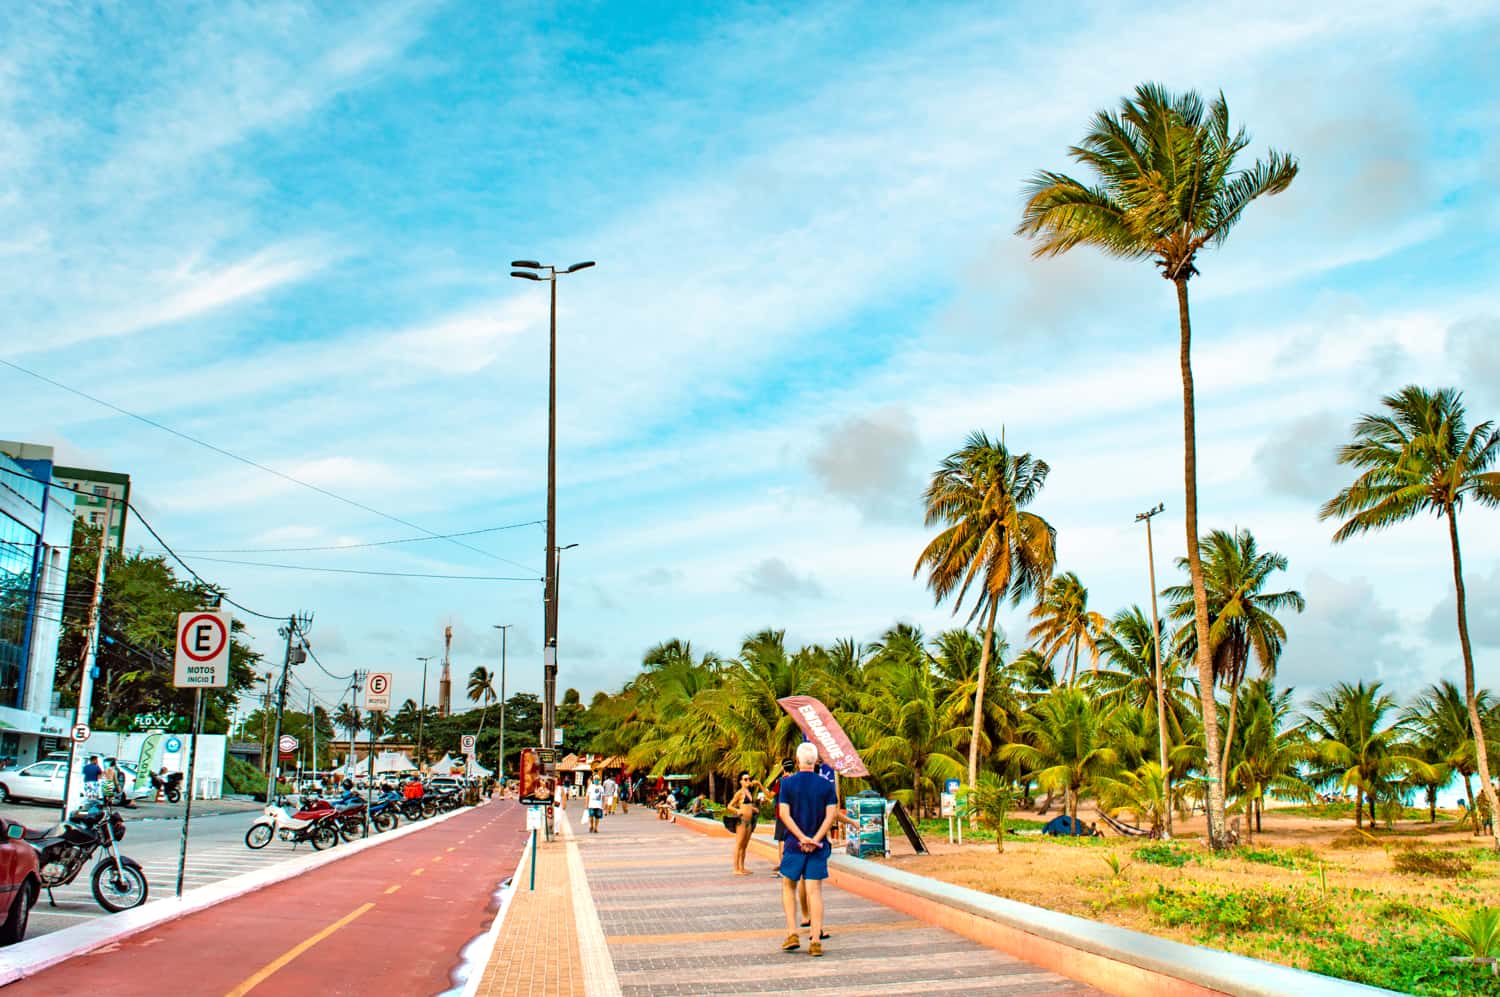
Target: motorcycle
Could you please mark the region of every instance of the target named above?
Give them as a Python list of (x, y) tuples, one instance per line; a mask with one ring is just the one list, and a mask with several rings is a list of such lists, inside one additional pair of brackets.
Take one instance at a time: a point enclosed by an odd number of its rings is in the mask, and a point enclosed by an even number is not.
[(91, 876), (91, 888), (97, 902), (104, 910), (114, 913), (138, 907), (148, 899), (149, 885), (140, 863), (119, 853), (118, 843), (125, 835), (125, 820), (103, 801), (89, 801), (71, 814), (68, 819), (56, 827), (44, 830), (25, 830), (21, 837), (38, 852), (39, 873), (42, 887), (47, 890), (50, 904), (55, 907), (54, 888), (72, 883), (96, 852), (103, 850)]
[[(354, 793), (347, 793), (334, 803), (339, 833), (348, 843), (363, 836), (366, 816), (366, 799)], [(378, 833), (394, 828), (398, 822), (395, 807), (400, 801), (400, 797), (391, 793), (370, 799), (368, 814), (371, 827)]]
[(339, 839), (339, 829), (337, 823), (338, 811), (325, 801), (315, 799), (303, 802), (299, 810), (294, 813), (281, 806), (268, 805), (260, 817), (246, 830), (245, 843), (251, 849), (265, 848), (275, 838), (292, 843), (310, 842), (316, 851), (336, 845)]

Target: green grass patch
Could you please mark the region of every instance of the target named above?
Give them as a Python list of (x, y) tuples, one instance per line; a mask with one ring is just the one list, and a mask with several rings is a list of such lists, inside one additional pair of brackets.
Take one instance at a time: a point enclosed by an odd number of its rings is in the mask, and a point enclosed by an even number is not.
[(1180, 889), (1162, 885), (1147, 906), (1152, 916), (1166, 926), (1190, 926), (1207, 936), (1226, 935), (1263, 931), (1288, 932), (1306, 932), (1327, 927), (1332, 919), (1327, 900), (1317, 893), (1297, 888), (1218, 891), (1206, 889)]
[(1161, 843), (1142, 846), (1134, 850), (1133, 854), (1136, 860), (1144, 863), (1175, 868), (1180, 868), (1192, 859), (1192, 854), (1188, 851), (1169, 844)]
[(1415, 932), (1385, 931), (1372, 941), (1357, 939), (1340, 932), (1321, 933), (1309, 939), (1300, 947), (1311, 971), (1400, 992), (1435, 997), (1500, 997), (1500, 980), (1483, 967), (1450, 964), (1449, 957), (1464, 954), (1460, 944), (1436, 931)]
[(1242, 847), (1234, 850), (1233, 855), (1244, 861), (1259, 864), (1271, 865), (1288, 869), (1295, 869), (1299, 865), (1296, 857), (1286, 851), (1275, 849), (1255, 849), (1247, 847)]

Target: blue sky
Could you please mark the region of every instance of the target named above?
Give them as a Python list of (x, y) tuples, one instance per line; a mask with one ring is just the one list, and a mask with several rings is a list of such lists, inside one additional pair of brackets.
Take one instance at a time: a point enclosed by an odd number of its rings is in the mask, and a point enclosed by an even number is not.
[[(1287, 194), (1258, 205), (1194, 283), (1203, 528), (1244, 526), (1288, 558), (1309, 610), (1293, 622), (1282, 679), (1310, 688), (1340, 678), (1381, 678), (1405, 693), (1457, 669), (1443, 532), (1431, 521), (1334, 549), (1315, 509), (1345, 479), (1330, 456), (1352, 419), (1407, 381), (1463, 387), (1477, 415), (1500, 418), (1500, 204), (1493, 181), (1500, 169), (1500, 16), (1492, 6), (1393, 3), (1324, 10), (1301, 5), (1157, 6), (1122, 21), (1111, 5), (997, 12), (992, 5), (392, 5), (224, 4), (11, 9), (0, 23), (0, 355), (311, 482), (441, 533), (532, 521), (543, 515), (546, 289), (506, 277), (511, 258), (600, 262), (560, 287), (560, 542), (581, 545), (564, 555), (560, 681), (589, 692), (623, 683), (648, 645), (675, 635), (725, 654), (760, 627), (787, 628), (790, 642), (873, 639), (895, 620), (951, 625), (910, 571), (924, 538), (918, 498), (924, 475), (977, 428), (1048, 460), (1054, 472), (1036, 508), (1059, 528), (1060, 568), (1079, 572), (1103, 612), (1149, 597), (1137, 511), (1166, 502), (1156, 538), (1163, 585), (1182, 549), (1180, 402), (1173, 297), (1150, 267), (1081, 254), (1038, 263), (1015, 236), (1022, 180), (1035, 168), (1061, 168), (1090, 115), (1146, 80), (1224, 92), (1257, 141), (1298, 155), (1303, 172)], [(147, 516), (182, 552), (341, 544), (408, 537), (412, 531), (242, 466), (8, 370), (0, 370), (5, 436), (55, 444), (66, 459), (129, 472)], [(440, 653), (442, 626), (455, 626), (455, 671), (499, 664), (494, 623), (512, 623), (510, 689), (540, 684), (540, 585), (319, 575), (194, 560), (251, 608), (316, 611), (312, 639), (326, 665), (395, 670), (397, 699), (418, 695), (416, 655)], [(474, 539), (500, 561), (440, 541), (347, 552), (197, 555), (376, 570), (501, 575), (541, 572), (543, 531), (534, 525)], [(1481, 681), (1500, 685), (1500, 516), (1472, 509), (1463, 521)], [(273, 627), (249, 620), (259, 648), (276, 654)], [(332, 700), (338, 687), (311, 671), (303, 678)]]

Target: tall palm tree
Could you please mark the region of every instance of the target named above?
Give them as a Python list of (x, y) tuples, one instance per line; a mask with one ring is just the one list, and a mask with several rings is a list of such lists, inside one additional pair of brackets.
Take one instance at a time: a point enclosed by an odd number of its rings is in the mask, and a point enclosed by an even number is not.
[(1060, 687), (1032, 707), (1021, 721), (1019, 731), (1022, 740), (1007, 745), (1000, 750), (1001, 760), (1016, 762), (1031, 773), (1043, 791), (1064, 793), (1064, 804), (1067, 814), (1076, 821), (1079, 792), (1095, 781), (1113, 775), (1119, 766), (1119, 752), (1109, 742), (1109, 711), (1080, 689)]
[(364, 717), (360, 710), (349, 703), (340, 703), (334, 715), (334, 722), (336, 726), (345, 732), (350, 742), (350, 749), (349, 764), (353, 762), (354, 741), (358, 733), (364, 729)]
[(1060, 173), (1041, 170), (1030, 179), (1019, 234), (1039, 239), (1033, 254), (1053, 257), (1081, 245), (1091, 245), (1114, 257), (1151, 261), (1175, 287), (1178, 309), (1184, 424), (1185, 531), (1199, 642), (1197, 660), (1203, 724), (1207, 740), (1209, 838), (1215, 849), (1223, 846), (1224, 802), (1216, 704), (1209, 651), (1207, 603), (1198, 551), (1195, 418), (1188, 280), (1199, 272), (1196, 265), (1201, 250), (1222, 244), (1253, 199), (1283, 192), (1297, 175), (1296, 161), (1276, 152), (1244, 169), (1235, 169), (1235, 161), (1250, 143), (1244, 128), (1233, 131), (1223, 93), (1206, 106), (1198, 93), (1171, 94), (1163, 86), (1148, 83), (1137, 87), (1134, 97), (1124, 99), (1119, 112), (1099, 111), (1083, 141), (1068, 154), (1097, 175), (1091, 185)]
[(1340, 682), (1313, 702), (1307, 718), (1307, 731), (1316, 752), (1307, 780), (1316, 785), (1331, 785), (1343, 789), (1352, 788), (1356, 791), (1355, 826), (1361, 827), (1364, 800), (1370, 801), (1372, 827), (1374, 822), (1374, 805), (1378, 800), (1391, 797), (1395, 788), (1411, 773), (1425, 771), (1428, 767), (1420, 756), (1420, 748), (1407, 738), (1399, 722), (1387, 719), (1396, 707), (1393, 697), (1380, 691), (1381, 682), (1350, 684)]
[(960, 745), (968, 731), (961, 712), (943, 698), (919, 629), (899, 627), (887, 632), (875, 648), (867, 668), (870, 677), (860, 698), (859, 711), (844, 718), (861, 747), (861, 754), (875, 781), (889, 787), (909, 778), (912, 810), (920, 819), (922, 800), (933, 798), (945, 779), (962, 777), (963, 763)]
[[(1403, 715), (1403, 722), (1415, 735), (1427, 752), (1429, 762), (1462, 777), (1470, 814), (1475, 812), (1472, 777), (1477, 770), (1476, 749), (1465, 695), (1450, 681), (1444, 680), (1429, 687)], [(1482, 716), (1490, 716), (1494, 711), (1488, 692), (1480, 689), (1476, 695), (1476, 705)], [(1492, 749), (1500, 738), (1500, 732), (1493, 723), (1485, 723), (1487, 748)], [(1473, 829), (1476, 836), (1483, 833), (1477, 820)]]
[[(1481, 787), (1493, 813), (1500, 814), (1500, 804), (1492, 778), (1475, 682), (1458, 527), (1458, 514), (1467, 500), (1488, 508), (1500, 505), (1500, 473), (1492, 469), (1500, 457), (1500, 432), (1490, 420), (1468, 429), (1466, 410), (1460, 393), (1452, 389), (1429, 391), (1413, 384), (1381, 399), (1384, 413), (1364, 415), (1353, 427), (1354, 440), (1339, 450), (1338, 461), (1361, 470), (1355, 480), (1322, 507), (1320, 519), (1344, 518), (1333, 539), (1336, 543), (1428, 513), (1447, 521), (1455, 589), (1457, 623), (1464, 670), (1465, 697)], [(1498, 824), (1493, 846), (1500, 852), (1500, 828)]]
[(470, 702), (480, 702), (482, 706), (481, 720), (476, 735), (476, 740), (482, 733), (489, 706), (498, 700), (494, 685), (496, 674), (483, 666), (478, 666), (471, 672), (467, 681), (466, 691)]
[[(1260, 550), (1248, 528), (1231, 533), (1215, 529), (1199, 543), (1209, 615), (1210, 655), (1216, 680), (1227, 687), (1230, 694), (1230, 710), (1224, 737), (1222, 766), (1227, 769), (1235, 731), (1238, 694), (1253, 653), (1263, 678), (1274, 679), (1287, 634), (1274, 613), (1287, 609), (1303, 612), (1306, 604), (1301, 594), (1294, 590), (1272, 593), (1263, 591), (1274, 572), (1287, 570), (1288, 560), (1277, 552)], [(1169, 586), (1163, 593), (1171, 605), (1169, 618), (1185, 621), (1177, 639), (1185, 655), (1195, 655), (1197, 635), (1191, 620), (1196, 610), (1191, 586)], [(1187, 569), (1186, 559), (1178, 558), (1179, 569)]]
[(1068, 649), (1070, 662), (1067, 685), (1075, 684), (1081, 651), (1086, 649), (1090, 655), (1092, 670), (1097, 671), (1099, 653), (1098, 640), (1108, 629), (1108, 620), (1101, 614), (1088, 608), (1088, 592), (1075, 572), (1066, 572), (1051, 579), (1029, 616), (1036, 621), (1027, 636), (1050, 663), (1061, 650)]
[[(1004, 635), (998, 631), (993, 636), (993, 644), (987, 657), (988, 673), (981, 684), (980, 665), (986, 659), (979, 639), (970, 630), (955, 628), (939, 634), (932, 642), (931, 663), (938, 693), (943, 701), (943, 709), (956, 716), (971, 717), (976, 697), (982, 684), (984, 697), (980, 733), (980, 752), (988, 756), (996, 745), (1005, 741), (1021, 711), (1012, 687), (1001, 666), (1008, 648)], [(973, 729), (967, 724), (960, 744), (966, 757)]]
[(1313, 753), (1301, 724), (1292, 722), (1292, 690), (1285, 689), (1278, 693), (1268, 678), (1252, 679), (1235, 693), (1243, 702), (1241, 709), (1244, 715), (1243, 732), (1225, 766), (1227, 783), (1240, 797), (1246, 816), (1246, 843), (1253, 841), (1253, 834), (1260, 831), (1265, 797), (1269, 792), (1282, 799), (1311, 800), (1315, 794), (1300, 775), (1303, 765), (1312, 759)]
[(944, 524), (944, 529), (923, 549), (912, 574), (927, 570), (929, 586), (938, 604), (953, 595), (956, 614), (977, 581), (978, 588), (968, 620), (984, 615), (979, 681), (974, 699), (969, 750), (968, 786), (977, 786), (984, 692), (998, 608), (1007, 597), (1015, 604), (1044, 585), (1055, 565), (1055, 530), (1044, 518), (1024, 510), (1042, 489), (1050, 468), (1028, 453), (1012, 454), (1002, 442), (991, 441), (983, 432), (974, 432), (962, 448), (945, 458), (925, 491), (926, 525)]

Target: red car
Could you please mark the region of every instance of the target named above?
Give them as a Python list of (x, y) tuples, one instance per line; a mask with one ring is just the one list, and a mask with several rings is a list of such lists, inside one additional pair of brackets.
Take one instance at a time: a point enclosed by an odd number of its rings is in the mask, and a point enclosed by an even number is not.
[(10, 945), (25, 939), (31, 909), (39, 896), (40, 882), (37, 850), (22, 839), (25, 829), (21, 824), (0, 818), (0, 887), (0, 909), (4, 914), (4, 920), (0, 924), (0, 945)]

